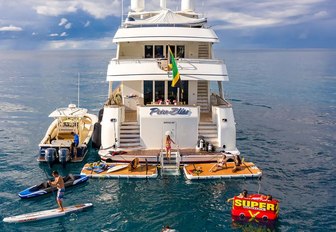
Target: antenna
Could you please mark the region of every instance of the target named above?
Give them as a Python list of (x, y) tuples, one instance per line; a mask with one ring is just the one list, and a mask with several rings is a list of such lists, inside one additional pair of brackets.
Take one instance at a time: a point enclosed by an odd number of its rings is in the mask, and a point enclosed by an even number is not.
[(122, 0), (121, 3), (121, 27), (123, 24), (123, 17), (124, 11), (123, 13), (124, 9), (124, 0)]
[(78, 89), (77, 93), (78, 91), (77, 96), (77, 106), (79, 109), (79, 105), (80, 93), (80, 74), (78, 71)]

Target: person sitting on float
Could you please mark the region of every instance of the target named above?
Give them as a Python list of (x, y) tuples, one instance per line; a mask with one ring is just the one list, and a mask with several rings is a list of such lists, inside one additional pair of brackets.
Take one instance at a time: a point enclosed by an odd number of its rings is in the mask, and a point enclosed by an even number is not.
[(226, 157), (227, 156), (223, 154), (222, 157), (220, 157), (217, 161), (217, 163), (213, 166), (211, 168), (209, 171), (209, 172), (213, 172), (213, 171), (215, 172), (219, 170), (224, 169), (224, 164), (226, 169), (227, 168)]
[[(236, 197), (241, 198), (245, 198), (249, 196), (246, 194), (248, 194), (247, 190), (244, 190)], [(226, 201), (228, 202), (232, 201), (234, 198), (230, 198)]]
[(233, 167), (232, 172), (235, 172), (239, 170), (241, 165), (243, 162), (239, 155), (234, 155), (234, 169)]

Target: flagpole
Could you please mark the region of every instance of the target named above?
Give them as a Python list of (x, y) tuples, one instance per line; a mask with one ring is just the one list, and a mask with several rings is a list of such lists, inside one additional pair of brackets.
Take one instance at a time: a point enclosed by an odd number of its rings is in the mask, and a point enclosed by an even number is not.
[(180, 101), (180, 89), (178, 86), (177, 91), (177, 102), (179, 105)]

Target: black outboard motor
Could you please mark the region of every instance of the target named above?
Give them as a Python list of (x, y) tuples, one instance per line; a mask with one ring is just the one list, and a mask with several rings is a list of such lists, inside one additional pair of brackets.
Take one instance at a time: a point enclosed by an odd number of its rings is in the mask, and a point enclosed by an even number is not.
[(92, 136), (92, 147), (96, 149), (99, 149), (101, 145), (101, 126), (100, 122), (98, 122), (94, 124), (94, 128)]
[(59, 152), (59, 162), (63, 165), (61, 166), (65, 167), (67, 162), (70, 161), (71, 158), (69, 149), (67, 148), (60, 148), (58, 152)]
[(99, 110), (98, 117), (98, 122), (101, 122), (103, 117), (104, 109), (105, 108), (103, 108)]
[(52, 166), (56, 159), (56, 149), (54, 148), (47, 148), (45, 151), (45, 160), (50, 167), (52, 167)]

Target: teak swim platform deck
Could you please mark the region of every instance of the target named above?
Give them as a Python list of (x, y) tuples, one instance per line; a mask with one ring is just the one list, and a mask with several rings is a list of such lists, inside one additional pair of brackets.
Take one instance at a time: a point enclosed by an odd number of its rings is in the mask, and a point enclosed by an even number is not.
[(189, 164), (184, 166), (183, 169), (185, 175), (187, 179), (192, 180), (206, 179), (239, 178), (257, 178), (262, 175), (262, 171), (251, 162), (244, 162), (238, 167), (235, 172), (234, 167), (235, 166), (233, 162), (227, 162), (226, 166), (224, 165), (222, 169), (218, 170), (210, 171), (217, 163), (207, 163)]
[(81, 175), (87, 175), (88, 177), (95, 178), (127, 178), (131, 179), (132, 178), (138, 179), (145, 178), (143, 179), (150, 178), (156, 178), (158, 177), (158, 173), (157, 166), (155, 165), (140, 165), (134, 169), (133, 170), (129, 170), (128, 165), (123, 168), (119, 170), (111, 172), (108, 172), (109, 168), (125, 165), (123, 164), (117, 163), (119, 164), (106, 163), (107, 168), (103, 169), (95, 169), (91, 167), (91, 164), (87, 163), (89, 164), (85, 164), (81, 172)]

